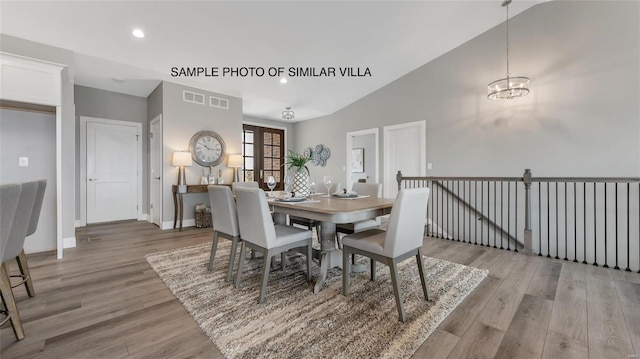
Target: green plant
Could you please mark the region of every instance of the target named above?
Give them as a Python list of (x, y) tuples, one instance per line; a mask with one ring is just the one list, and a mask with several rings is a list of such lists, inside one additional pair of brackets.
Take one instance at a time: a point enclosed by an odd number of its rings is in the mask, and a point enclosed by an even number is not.
[(296, 171), (300, 171), (304, 168), (306, 171), (309, 175), (309, 170), (306, 164), (313, 159), (312, 158), (301, 154), (298, 154), (291, 150), (288, 150), (284, 165), (286, 165), (288, 170), (295, 168)]

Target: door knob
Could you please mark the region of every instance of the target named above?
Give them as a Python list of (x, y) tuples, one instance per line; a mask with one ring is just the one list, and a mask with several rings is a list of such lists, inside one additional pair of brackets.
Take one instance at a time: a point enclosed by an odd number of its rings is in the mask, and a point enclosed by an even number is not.
[(90, 178), (89, 181), (96, 181), (99, 179)]
[(160, 180), (161, 177), (155, 177), (156, 180)]

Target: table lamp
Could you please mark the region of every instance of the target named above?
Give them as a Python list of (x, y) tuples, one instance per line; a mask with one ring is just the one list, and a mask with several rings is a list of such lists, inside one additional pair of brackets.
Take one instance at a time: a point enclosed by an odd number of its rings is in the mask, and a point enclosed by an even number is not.
[(232, 154), (228, 156), (228, 165), (226, 166), (234, 168), (234, 182), (239, 182), (239, 173), (238, 168), (242, 168), (243, 166), (243, 156), (239, 154)]
[(186, 179), (184, 166), (192, 166), (192, 158), (190, 152), (173, 152), (172, 165), (179, 168), (178, 175), (178, 189), (180, 193), (186, 192)]

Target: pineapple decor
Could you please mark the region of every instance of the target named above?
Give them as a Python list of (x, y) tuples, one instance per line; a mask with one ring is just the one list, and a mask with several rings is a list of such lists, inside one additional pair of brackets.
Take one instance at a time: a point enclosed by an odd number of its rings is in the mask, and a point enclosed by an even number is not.
[(292, 190), (296, 196), (308, 196), (309, 192), (309, 171), (307, 165), (307, 163), (313, 159), (309, 156), (298, 154), (291, 150), (289, 150), (286, 157), (284, 165), (286, 165), (288, 170), (294, 169), (293, 188)]

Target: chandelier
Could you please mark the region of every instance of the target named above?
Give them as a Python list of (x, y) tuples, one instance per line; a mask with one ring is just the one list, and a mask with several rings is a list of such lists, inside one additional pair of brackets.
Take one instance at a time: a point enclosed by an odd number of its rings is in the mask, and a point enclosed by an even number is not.
[(291, 107), (287, 107), (282, 113), (282, 118), (288, 120), (292, 119), (295, 117), (294, 113), (295, 112), (291, 110)]
[(513, 0), (504, 0), (501, 6), (506, 8), (506, 28), (507, 26), (506, 36), (507, 44), (506, 48), (507, 68), (506, 77), (493, 82), (488, 85), (488, 98), (492, 100), (512, 99), (518, 97), (526, 96), (529, 92), (530, 79), (527, 77), (511, 77), (509, 70), (509, 19), (508, 6)]

